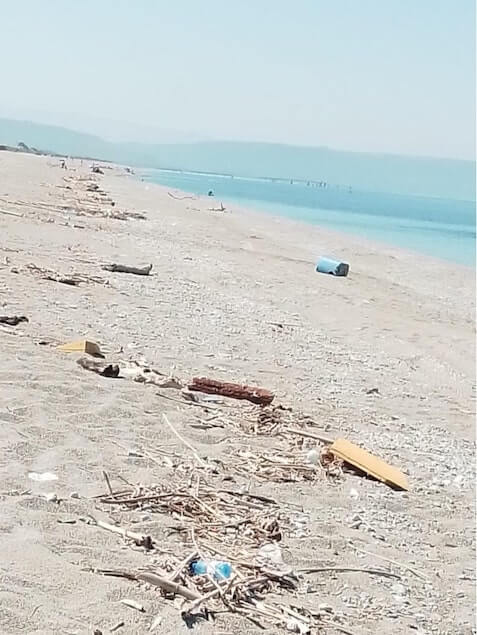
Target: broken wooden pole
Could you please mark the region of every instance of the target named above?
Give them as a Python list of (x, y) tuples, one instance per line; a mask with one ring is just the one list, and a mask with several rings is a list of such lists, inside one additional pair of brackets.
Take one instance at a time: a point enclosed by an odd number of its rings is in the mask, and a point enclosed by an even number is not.
[(146, 276), (150, 274), (153, 265), (151, 264), (145, 267), (141, 268), (118, 264), (113, 264), (109, 265), (104, 265), (101, 269), (113, 272), (126, 273)]
[(211, 394), (215, 394), (227, 397), (243, 400), (247, 400), (253, 403), (264, 406), (271, 404), (274, 398), (274, 394), (268, 390), (261, 388), (209, 379), (204, 377), (199, 378), (195, 377), (190, 385), (188, 386), (189, 390)]

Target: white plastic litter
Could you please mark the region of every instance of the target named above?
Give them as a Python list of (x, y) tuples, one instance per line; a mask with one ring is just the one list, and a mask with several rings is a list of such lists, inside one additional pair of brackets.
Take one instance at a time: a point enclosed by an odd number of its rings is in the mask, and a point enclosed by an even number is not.
[(307, 453), (306, 457), (308, 462), (313, 465), (317, 465), (319, 461), (319, 454), (316, 449), (312, 449)]
[(39, 473), (37, 472), (30, 472), (29, 471), (28, 476), (31, 480), (38, 482), (46, 482), (58, 480), (58, 477), (54, 474), (50, 472)]

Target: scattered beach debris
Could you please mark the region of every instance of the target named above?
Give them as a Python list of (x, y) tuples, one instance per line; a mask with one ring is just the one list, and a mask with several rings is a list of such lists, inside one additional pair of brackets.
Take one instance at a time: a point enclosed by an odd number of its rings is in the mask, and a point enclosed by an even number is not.
[(192, 575), (210, 575), (216, 580), (220, 581), (221, 580), (229, 579), (232, 573), (232, 567), (230, 563), (225, 561), (196, 559), (189, 564)]
[(226, 207), (224, 206), (222, 202), (221, 203), (219, 208), (208, 208), (208, 211), (211, 211), (224, 212), (226, 211)]
[(152, 269), (153, 265), (151, 264), (145, 267), (134, 267), (125, 265), (117, 264), (112, 264), (108, 265), (103, 265), (102, 269), (106, 271), (132, 274), (144, 276), (148, 276)]
[(367, 395), (371, 395), (376, 394), (376, 395), (380, 393), (379, 389), (376, 387), (374, 387), (370, 389), (365, 390)]
[[(165, 374), (143, 363), (136, 361), (121, 361), (114, 363), (95, 361), (85, 357), (81, 357), (76, 361), (80, 366), (85, 369), (107, 377), (130, 379), (138, 383), (151, 384), (164, 389), (172, 388), (179, 390), (183, 388), (182, 382), (174, 376)], [(85, 352), (94, 357), (105, 358), (97, 344), (85, 340), (81, 340), (64, 345), (58, 346), (59, 349), (68, 352)]]
[(179, 389), (183, 388), (183, 385), (181, 381), (172, 375), (167, 375), (153, 368), (136, 361), (131, 361), (129, 362), (120, 362), (120, 368), (121, 376), (132, 380), (139, 383), (151, 384), (164, 389), (168, 388)]
[(40, 473), (32, 471), (33, 472), (28, 472), (28, 477), (32, 480), (36, 482), (47, 482), (54, 481), (58, 480), (58, 476), (51, 472), (46, 472)]
[(105, 362), (96, 361), (85, 357), (82, 357), (77, 360), (77, 362), (80, 366), (85, 369), (96, 373), (105, 377), (115, 378), (119, 378), (120, 367), (116, 364), (109, 364)]
[(331, 258), (324, 257), (320, 258), (316, 266), (316, 271), (322, 273), (329, 274), (340, 277), (347, 277), (349, 270), (349, 264), (347, 263), (331, 259)]
[(181, 391), (182, 396), (187, 400), (199, 404), (223, 404), (223, 399), (219, 396), (213, 394), (209, 394), (196, 392), (191, 391), (187, 389)]
[(42, 279), (56, 282), (71, 286), (78, 286), (82, 283), (107, 284), (104, 279), (99, 277), (76, 273), (68, 275), (59, 274), (58, 272), (46, 268), (40, 267), (30, 262), (25, 268), (34, 275), (38, 275)]
[[(297, 591), (305, 584), (300, 575), (330, 571), (335, 572), (354, 571), (353, 567), (331, 566), (309, 568), (295, 572), (284, 561), (279, 543), (285, 530), (294, 534), (296, 523), (296, 512), (287, 504), (280, 504), (275, 500), (245, 491), (224, 489), (207, 482), (201, 463), (196, 461), (189, 464), (190, 475), (184, 479), (183, 465), (177, 467), (177, 473), (165, 482), (147, 487), (140, 485), (116, 492), (108, 484), (108, 493), (96, 498), (96, 504), (112, 506), (118, 511), (131, 512), (147, 508), (149, 513), (166, 513), (176, 521), (170, 530), (182, 538), (175, 551), (163, 550), (162, 542), (89, 517), (83, 519), (89, 524), (116, 533), (135, 547), (139, 545), (154, 551), (154, 570), (136, 570), (88, 568), (92, 573), (123, 578), (159, 589), (166, 598), (180, 596), (183, 600), (181, 607), (183, 620), (205, 619), (216, 610), (224, 610), (247, 617), (255, 623), (265, 621), (277, 628), (289, 629), (293, 620), (293, 631), (299, 633), (311, 633), (326, 625), (347, 632), (339, 617), (322, 622), (322, 611), (316, 612), (280, 600), (279, 590)], [(397, 577), (384, 570), (362, 570), (368, 573)]]
[(269, 542), (271, 543), (266, 543), (259, 548), (256, 558), (257, 563), (269, 571), (273, 571), (278, 575), (292, 575), (293, 573), (292, 568), (285, 564), (283, 560), (282, 551), (278, 544), (275, 542)]
[(268, 390), (261, 388), (209, 379), (205, 377), (195, 377), (188, 386), (189, 390), (228, 397), (241, 400), (247, 400), (253, 403), (265, 406), (271, 404), (274, 398), (274, 394)]
[(74, 341), (59, 345), (57, 348), (64, 352), (76, 352), (85, 353), (94, 357), (105, 358), (98, 344), (85, 339), (82, 340)]
[[(228, 465), (238, 474), (250, 478), (250, 477), (268, 482), (288, 482), (315, 481), (324, 475), (338, 477), (342, 475), (341, 462), (332, 456), (333, 461), (329, 461), (325, 451), (321, 453), (314, 449), (304, 456), (302, 450), (286, 451), (254, 450), (242, 447), (235, 452), (231, 449), (228, 455)], [(316, 463), (312, 463), (308, 458), (312, 452), (316, 457)]]
[(375, 478), (395, 488), (405, 490), (409, 489), (407, 478), (402, 472), (386, 463), (382, 460), (349, 441), (344, 439), (338, 439), (329, 448), (330, 453), (347, 463), (353, 466)]
[(60, 500), (56, 493), (52, 492), (50, 492), (42, 495), (42, 497), (48, 502), (60, 503)]
[(0, 324), (3, 324), (11, 326), (16, 326), (21, 323), (23, 322), (27, 322), (29, 321), (27, 317), (25, 316), (0, 316)]

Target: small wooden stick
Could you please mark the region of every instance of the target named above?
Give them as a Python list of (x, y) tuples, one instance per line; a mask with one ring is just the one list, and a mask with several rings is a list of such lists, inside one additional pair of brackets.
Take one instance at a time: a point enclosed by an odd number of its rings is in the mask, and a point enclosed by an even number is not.
[(173, 582), (169, 579), (150, 572), (146, 572), (137, 574), (136, 579), (153, 585), (161, 588), (168, 593), (178, 594), (189, 600), (197, 600), (203, 598), (200, 594), (179, 584)]
[(196, 406), (204, 409), (208, 411), (213, 408), (213, 404), (202, 404), (197, 402), (191, 401), (187, 401), (184, 399), (180, 399), (172, 397), (168, 395), (165, 395), (157, 391), (156, 395), (165, 399), (176, 402), (182, 405), (192, 406)]
[(355, 633), (334, 622), (326, 620), (322, 620), (320, 617), (320, 623), (332, 628), (339, 632), (343, 633), (345, 635), (355, 635)]
[(120, 527), (115, 526), (100, 520), (93, 519), (95, 525), (106, 530), (120, 535), (126, 538), (133, 540), (138, 546), (143, 546), (149, 549), (153, 548), (153, 542), (151, 537), (146, 535), (126, 530)]
[(225, 595), (230, 589), (236, 581), (236, 576), (233, 575), (230, 579), (227, 585), (222, 588), (218, 586), (203, 596), (199, 599), (194, 601), (189, 608), (187, 612), (191, 613), (197, 609), (199, 605), (211, 599), (220, 595)]
[(10, 211), (4, 210), (0, 210), (0, 213), (17, 217), (23, 217), (23, 215), (22, 214), (18, 214)]
[(125, 599), (120, 600), (121, 603), (131, 608), (133, 608), (141, 612), (145, 612), (144, 606), (133, 600), (125, 598)]
[(173, 582), (179, 577), (183, 569), (198, 556), (198, 552), (196, 549), (190, 553), (176, 568), (172, 575), (170, 577), (170, 581)]
[(202, 467), (209, 467), (200, 457), (197, 452), (192, 445), (183, 438), (175, 429), (168, 419), (165, 413), (162, 414), (164, 421), (179, 440), (193, 453), (194, 457)]
[(426, 581), (430, 581), (429, 577), (413, 568), (401, 562), (376, 554), (367, 551), (359, 548), (358, 547), (354, 547), (356, 551), (368, 555), (375, 557), (388, 562), (397, 566), (401, 568), (409, 571), (417, 577)]
[(293, 434), (307, 438), (314, 439), (326, 444), (333, 444), (334, 440), (326, 436), (319, 435), (305, 431), (293, 428), (285, 428), (284, 431)]
[(115, 496), (110, 483), (109, 477), (106, 471), (103, 470), (102, 473), (105, 480), (111, 496), (112, 497), (114, 498)]
[(299, 572), (307, 574), (309, 573), (330, 572), (359, 572), (368, 573), (374, 575), (380, 575), (392, 578), (401, 579), (401, 576), (387, 571), (375, 569), (362, 568), (342, 567), (307, 567), (305, 568), (298, 569)]

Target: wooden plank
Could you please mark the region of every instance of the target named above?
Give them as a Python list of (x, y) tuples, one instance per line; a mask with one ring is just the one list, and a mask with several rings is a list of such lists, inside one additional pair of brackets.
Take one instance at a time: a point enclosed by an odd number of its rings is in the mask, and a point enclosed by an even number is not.
[(407, 477), (401, 471), (349, 441), (344, 439), (337, 439), (330, 447), (330, 451), (337, 457), (379, 480), (393, 487), (404, 490), (408, 490), (409, 488)]
[(104, 357), (100, 349), (99, 345), (85, 339), (69, 342), (62, 345), (58, 346), (58, 349), (64, 352), (75, 352), (86, 353), (94, 357)]
[(268, 405), (274, 400), (274, 395), (268, 390), (261, 388), (209, 379), (204, 377), (195, 377), (190, 385), (188, 386), (189, 390), (218, 395), (242, 400), (244, 399), (256, 404), (263, 405)]

